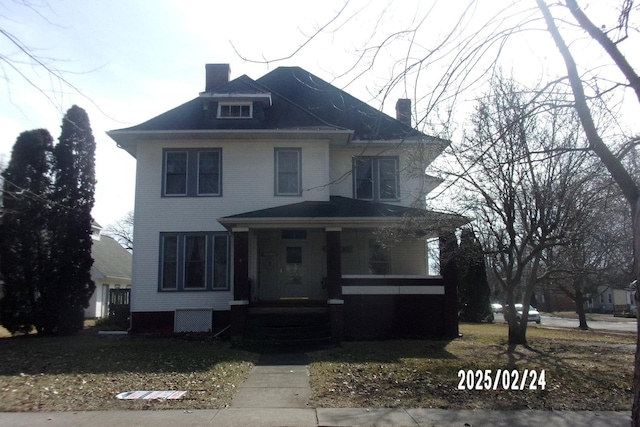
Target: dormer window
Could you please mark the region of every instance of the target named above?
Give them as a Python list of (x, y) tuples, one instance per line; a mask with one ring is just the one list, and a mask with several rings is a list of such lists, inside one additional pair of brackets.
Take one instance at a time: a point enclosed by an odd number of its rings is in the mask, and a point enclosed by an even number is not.
[(218, 108), (217, 117), (225, 119), (232, 118), (253, 118), (253, 106), (251, 102), (218, 102)]

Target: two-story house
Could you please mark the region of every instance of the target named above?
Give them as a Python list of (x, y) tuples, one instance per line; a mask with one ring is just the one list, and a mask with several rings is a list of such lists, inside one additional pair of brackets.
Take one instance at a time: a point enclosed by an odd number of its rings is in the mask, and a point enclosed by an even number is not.
[(454, 283), (429, 275), (427, 241), (466, 222), (462, 217), (425, 210), (423, 197), (440, 182), (425, 174), (425, 167), (442, 152), (449, 142), (417, 132), (410, 125), (410, 100), (399, 100), (396, 120), (299, 67), (279, 67), (255, 81), (245, 75), (230, 81), (229, 64), (207, 64), (205, 90), (190, 101), (134, 127), (107, 132), (119, 146), (136, 158), (135, 241), (131, 297), (131, 331), (206, 331), (230, 325), (233, 335), (240, 337), (248, 333), (249, 319), (262, 313), (280, 313), (295, 323), (295, 313), (313, 312), (325, 314), (334, 340), (403, 336), (457, 337), (457, 306)]

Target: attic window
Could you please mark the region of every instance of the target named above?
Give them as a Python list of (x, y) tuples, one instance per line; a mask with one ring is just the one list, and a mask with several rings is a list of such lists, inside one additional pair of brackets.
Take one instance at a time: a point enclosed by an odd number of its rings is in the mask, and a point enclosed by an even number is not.
[(253, 107), (251, 102), (221, 102), (218, 105), (217, 118), (252, 118)]

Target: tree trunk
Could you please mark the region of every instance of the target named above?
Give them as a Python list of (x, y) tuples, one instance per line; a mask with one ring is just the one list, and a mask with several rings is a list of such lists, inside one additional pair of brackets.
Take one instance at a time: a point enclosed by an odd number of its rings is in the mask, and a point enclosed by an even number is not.
[[(635, 298), (636, 306), (640, 305), (640, 293), (637, 288), (640, 283), (640, 198), (638, 198), (635, 203), (631, 205), (632, 224), (634, 255), (634, 262), (636, 281), (636, 287)], [(637, 325), (638, 329), (636, 345), (636, 349), (633, 382), (633, 395), (632, 418), (632, 427), (640, 427), (640, 316), (637, 316)]]
[[(602, 140), (590, 112), (583, 86), (575, 61), (567, 45), (562, 37), (551, 13), (544, 0), (535, 0), (543, 15), (549, 31), (565, 63), (575, 102), (575, 109), (578, 115), (591, 149), (600, 159), (622, 191), (631, 208), (632, 229), (634, 240), (634, 263), (636, 279), (640, 278), (640, 213), (640, 187), (618, 158), (613, 154)], [(623, 55), (618, 55), (616, 43), (608, 43), (604, 38), (595, 37), (614, 61), (640, 99), (640, 79), (634, 69), (627, 62)], [(634, 369), (633, 388), (632, 427), (640, 427), (640, 336), (638, 334)], [(585, 17), (578, 14), (576, 18), (583, 28), (589, 32), (593, 32), (593, 28)], [(569, 1), (570, 9), (579, 12), (576, 1)], [(636, 305), (640, 301), (636, 291)], [(640, 334), (640, 322), (638, 332)]]
[(514, 319), (512, 322), (509, 322), (508, 343), (510, 345), (516, 345), (518, 344), (523, 345), (527, 345), (526, 334), (526, 324), (521, 320)]
[(584, 330), (588, 330), (588, 328), (584, 306), (584, 296), (581, 289), (577, 288), (575, 295), (576, 313), (578, 314), (579, 322), (579, 329)]

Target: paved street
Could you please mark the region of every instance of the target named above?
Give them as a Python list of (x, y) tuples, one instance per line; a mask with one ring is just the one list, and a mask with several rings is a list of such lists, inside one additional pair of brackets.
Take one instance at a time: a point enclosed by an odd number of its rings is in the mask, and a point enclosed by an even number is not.
[[(622, 320), (611, 321), (599, 320), (588, 320), (587, 324), (589, 328), (599, 330), (609, 330), (621, 332), (636, 332), (637, 330), (635, 319), (626, 319)], [(559, 327), (564, 328), (577, 328), (579, 324), (578, 319), (572, 319), (543, 315), (541, 317), (541, 322), (543, 326)]]

